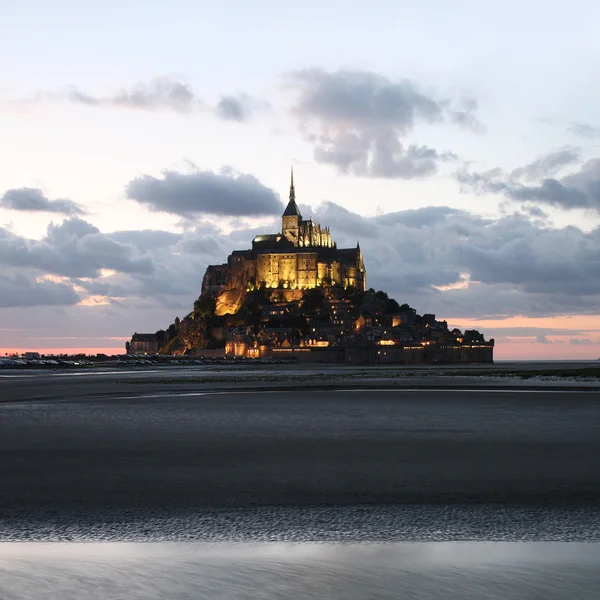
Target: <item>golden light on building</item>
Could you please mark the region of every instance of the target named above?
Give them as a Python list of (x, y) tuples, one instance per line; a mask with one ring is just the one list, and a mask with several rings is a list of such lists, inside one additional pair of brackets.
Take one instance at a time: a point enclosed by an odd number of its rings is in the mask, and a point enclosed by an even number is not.
[(248, 348), (247, 351), (247, 357), (250, 358), (258, 358), (260, 353), (258, 347), (254, 347), (252, 348)]
[(387, 346), (396, 345), (396, 343), (392, 340), (381, 340), (378, 342), (380, 346), (381, 345)]
[(255, 235), (251, 249), (234, 251), (225, 264), (209, 266), (203, 280), (202, 292), (218, 293), (240, 289), (250, 291), (254, 288), (264, 286), (270, 290), (283, 289), (290, 292), (324, 286), (337, 285), (352, 286), (366, 292), (366, 274), (362, 252), (359, 245), (354, 248), (338, 248), (332, 239), (329, 227), (322, 226), (311, 219), (303, 219), (297, 204), (294, 185), (291, 180), (289, 202), (282, 216), (281, 231), (276, 233)]

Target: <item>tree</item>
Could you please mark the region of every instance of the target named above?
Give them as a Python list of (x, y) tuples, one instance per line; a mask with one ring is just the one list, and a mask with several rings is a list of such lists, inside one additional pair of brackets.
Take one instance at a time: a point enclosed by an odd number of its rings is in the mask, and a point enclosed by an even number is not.
[(215, 313), (216, 309), (216, 299), (213, 297), (205, 295), (201, 295), (194, 303), (194, 313), (199, 316), (206, 318), (212, 317)]
[(322, 314), (328, 310), (328, 305), (322, 290), (319, 288), (311, 288), (304, 291), (302, 295), (302, 310), (304, 314)]
[(387, 302), (386, 311), (387, 314), (396, 314), (400, 312), (400, 306), (396, 300), (392, 298), (389, 298)]
[(366, 293), (353, 287), (347, 289), (347, 297), (351, 303), (354, 308), (360, 308), (363, 302)]
[(175, 324), (171, 324), (168, 328), (166, 334), (166, 341), (168, 342), (176, 337), (178, 332), (177, 330), (177, 326)]

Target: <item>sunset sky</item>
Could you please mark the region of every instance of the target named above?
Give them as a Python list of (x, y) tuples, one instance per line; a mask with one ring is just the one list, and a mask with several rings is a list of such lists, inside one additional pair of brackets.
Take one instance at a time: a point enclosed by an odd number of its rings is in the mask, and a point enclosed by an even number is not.
[(470, 0), (382, 1), (359, 3), (306, 0), (302, 3), (176, 0), (149, 3), (138, 0), (101, 2), (23, 0), (0, 5), (0, 351), (121, 351), (132, 332), (155, 332), (192, 310), (207, 265), (225, 262), (231, 250), (248, 248), (255, 234), (279, 231), (293, 158), (297, 199), (303, 215), (329, 226), (339, 247), (362, 245), (368, 285), (461, 328), (477, 328), (496, 340), (497, 359), (597, 359), (600, 352), (600, 3), (589, 0), (492, 3)]

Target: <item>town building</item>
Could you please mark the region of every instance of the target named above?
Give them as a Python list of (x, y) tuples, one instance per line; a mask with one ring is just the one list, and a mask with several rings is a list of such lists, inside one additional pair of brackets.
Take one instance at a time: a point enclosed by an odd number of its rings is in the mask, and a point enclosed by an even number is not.
[(153, 355), (157, 353), (159, 348), (159, 340), (157, 334), (146, 334), (134, 333), (130, 342), (126, 342), (126, 353), (136, 355)]

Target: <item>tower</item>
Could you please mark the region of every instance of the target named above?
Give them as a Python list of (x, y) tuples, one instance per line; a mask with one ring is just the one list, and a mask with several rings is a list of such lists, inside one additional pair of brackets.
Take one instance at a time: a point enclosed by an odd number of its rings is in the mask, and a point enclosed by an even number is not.
[(297, 247), (299, 243), (300, 224), (301, 224), (302, 217), (295, 200), (295, 192), (293, 176), (293, 168), (292, 166), (291, 175), (291, 179), (289, 197), (289, 202), (282, 216), (282, 234)]

